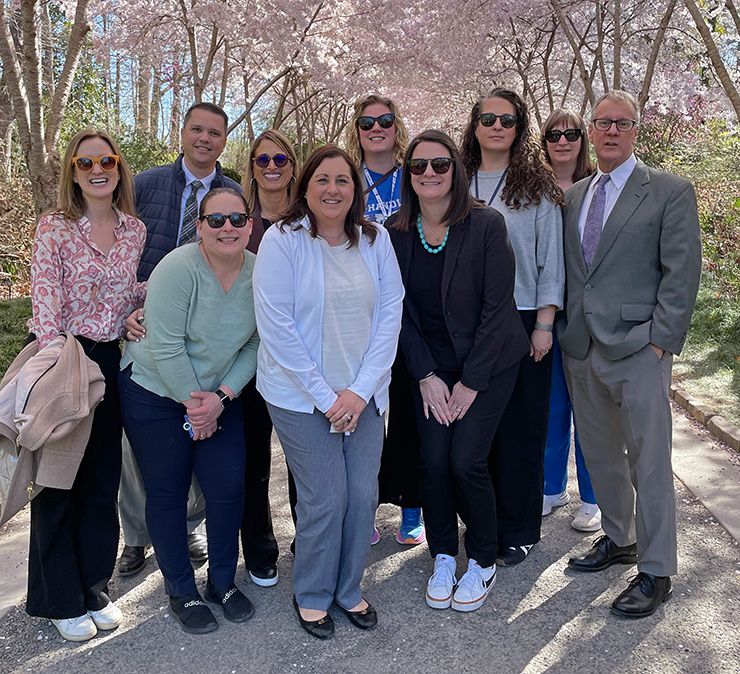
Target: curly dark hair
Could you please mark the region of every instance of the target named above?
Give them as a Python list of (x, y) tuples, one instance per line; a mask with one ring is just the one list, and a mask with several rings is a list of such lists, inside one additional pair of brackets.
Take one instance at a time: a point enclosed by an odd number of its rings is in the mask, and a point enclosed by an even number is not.
[(514, 91), (497, 86), (474, 104), (461, 142), (461, 152), (466, 171), (469, 178), (478, 171), (481, 163), (481, 149), (476, 134), (482, 107), (485, 102), (493, 98), (500, 98), (509, 102), (514, 108), (517, 120), (516, 127), (516, 135), (510, 149), (510, 156), (506, 184), (501, 194), (501, 198), (508, 207), (514, 210), (534, 204), (538, 205), (544, 197), (559, 205), (564, 204), (563, 193), (557, 184), (553, 172), (544, 160), (538, 136), (532, 131), (529, 112), (525, 101)]
[(353, 200), (352, 205), (345, 219), (344, 230), (349, 239), (348, 248), (359, 244), (358, 225), (362, 235), (366, 236), (372, 246), (375, 241), (378, 231), (374, 224), (364, 218), (364, 196), (359, 171), (348, 154), (343, 150), (333, 145), (326, 145), (317, 149), (307, 158), (299, 175), (292, 196), (292, 201), (287, 210), (280, 216), (282, 221), (277, 225), (282, 232), (288, 223), (293, 230), (298, 230), (302, 227), (298, 221), (307, 215), (311, 224), (310, 231), (312, 238), (318, 237), (318, 226), (315, 215), (311, 211), (305, 198), (309, 182), (320, 165), (324, 160), (337, 157), (342, 158), (347, 164), (349, 174), (353, 182)]

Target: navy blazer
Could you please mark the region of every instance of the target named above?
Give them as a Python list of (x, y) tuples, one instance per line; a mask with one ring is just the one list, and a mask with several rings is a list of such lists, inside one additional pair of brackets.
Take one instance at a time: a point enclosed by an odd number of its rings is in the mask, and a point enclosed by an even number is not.
[[(462, 372), (460, 380), (466, 386), (477, 391), (486, 390), (493, 375), (513, 365), (529, 352), (529, 341), (514, 302), (515, 261), (503, 216), (491, 207), (475, 208), (460, 222), (450, 226), (444, 261), (440, 302), (446, 326)], [(421, 331), (418, 310), (407, 293), (405, 297), (400, 343), (411, 375), (418, 381), (438, 367)], [(413, 238), (418, 235), (415, 227), (405, 232), (393, 227), (398, 215), (393, 215), (387, 222), (404, 283), (407, 288)]]

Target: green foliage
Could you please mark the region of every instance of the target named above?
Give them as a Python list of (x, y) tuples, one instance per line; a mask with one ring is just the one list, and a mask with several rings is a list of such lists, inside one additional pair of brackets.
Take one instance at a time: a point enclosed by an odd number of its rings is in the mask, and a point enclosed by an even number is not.
[(225, 175), (240, 184), (241, 184), (242, 180), (242, 176), (236, 168), (229, 166), (224, 166), (223, 171)]
[(152, 167), (173, 162), (177, 158), (177, 153), (170, 150), (166, 143), (150, 134), (139, 133), (127, 128), (117, 139), (122, 154), (130, 166), (133, 173), (135, 174)]
[(26, 322), (31, 315), (31, 303), (29, 297), (12, 300), (0, 301), (0, 378), (4, 374), (10, 364), (22, 347), (28, 333)]

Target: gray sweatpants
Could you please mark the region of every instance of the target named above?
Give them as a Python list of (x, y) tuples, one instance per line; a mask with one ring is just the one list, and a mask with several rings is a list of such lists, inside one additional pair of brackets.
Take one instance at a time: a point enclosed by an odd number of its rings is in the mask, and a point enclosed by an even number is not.
[(384, 430), (384, 421), (372, 399), (361, 415), (356, 429), (352, 434), (330, 433), (330, 423), (318, 409), (311, 414), (291, 411), (268, 404), (270, 415), (297, 487), (297, 516), (294, 569), (294, 593), (299, 607), (327, 611), (333, 601), (346, 610), (354, 608), (362, 599), (360, 584), (367, 562), (378, 499), (378, 477)]

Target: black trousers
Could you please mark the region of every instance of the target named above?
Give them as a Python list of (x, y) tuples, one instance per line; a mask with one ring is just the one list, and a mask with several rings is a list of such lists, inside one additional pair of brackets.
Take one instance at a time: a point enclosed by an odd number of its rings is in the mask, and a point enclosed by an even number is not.
[[(452, 423), (449, 427), (438, 423), (430, 413), (429, 419), (424, 418), (420, 391), (415, 392), (416, 411), (421, 441), (421, 460), (420, 465), (423, 509), (428, 547), (433, 557), (439, 554), (458, 555), (458, 513), (466, 526), (465, 547), (468, 558), (474, 559), (484, 568), (495, 563), (497, 550), (496, 499), (487, 464), (491, 443), (507, 404), (516, 380), (518, 363), (492, 377), (487, 390), (479, 392), (463, 419)], [(459, 379), (459, 373), (438, 372), (450, 389)]]
[(408, 371), (400, 349), (392, 368), (392, 376), (389, 391), (389, 419), (382, 453), (379, 480), (379, 502), (392, 504), (406, 508), (417, 508), (421, 506), (421, 484), (419, 472), (420, 450), (420, 442), (414, 402), (414, 389), (418, 389), (418, 383), (414, 381)]
[(264, 400), (256, 389), (256, 382), (254, 378), (246, 385), (241, 395), (244, 411), (244, 431), (246, 446), (246, 455), (244, 479), (245, 493), (244, 508), (240, 530), (242, 549), (247, 570), (255, 571), (266, 565), (274, 565), (278, 559), (279, 549), (274, 535), (269, 497), (269, 485), (271, 466), (271, 437), (273, 426)]
[(99, 365), (105, 379), (105, 397), (95, 409), (90, 438), (71, 490), (44, 488), (31, 502), (31, 519), (26, 610), (29, 615), (57, 619), (78, 617), (90, 610), (100, 610), (109, 603), (107, 584), (114, 570), (119, 537), (117, 494), (121, 471), (121, 435), (122, 431), (117, 380), (121, 355), (118, 342), (96, 342), (78, 337), (88, 357)]
[[(552, 351), (537, 364), (528, 354), (521, 360), (516, 384), (493, 441), (489, 462), (489, 468), (496, 495), (496, 513), (500, 548), (536, 544), (540, 539), (544, 485), (544, 450), (547, 436), (552, 365)], [(536, 311), (519, 311), (526, 333), (531, 337), (536, 319)]]

